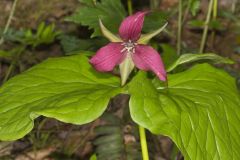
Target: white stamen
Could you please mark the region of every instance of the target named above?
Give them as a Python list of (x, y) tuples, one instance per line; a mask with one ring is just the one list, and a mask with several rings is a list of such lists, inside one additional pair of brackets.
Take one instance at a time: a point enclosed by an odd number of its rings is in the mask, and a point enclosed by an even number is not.
[(126, 51), (127, 53), (131, 54), (135, 53), (135, 46), (138, 44), (134, 42), (133, 43), (130, 39), (128, 42), (125, 42), (120, 45), (123, 45), (124, 47), (121, 51), (122, 53)]

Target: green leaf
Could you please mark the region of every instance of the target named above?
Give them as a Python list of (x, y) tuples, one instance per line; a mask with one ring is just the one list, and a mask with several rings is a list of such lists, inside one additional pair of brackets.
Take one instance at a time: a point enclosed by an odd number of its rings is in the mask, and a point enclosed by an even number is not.
[[(46, 23), (42, 22), (38, 25), (37, 29), (36, 36), (39, 37), (41, 36), (45, 28), (45, 24)], [(30, 37), (31, 37), (31, 36), (30, 35)]]
[(154, 12), (150, 12), (152, 13), (147, 14), (147, 16), (145, 16), (145, 19), (143, 28), (143, 32), (147, 32), (145, 33), (151, 32), (160, 28), (167, 22), (166, 20), (168, 19), (168, 15), (166, 13), (158, 11), (158, 12), (156, 11)]
[(234, 22), (239, 22), (239, 20), (237, 16), (238, 15), (235, 15), (232, 11), (228, 10), (220, 10), (219, 12), (219, 16), (226, 19), (230, 20)]
[(101, 32), (99, 24), (99, 18), (101, 19), (103, 23), (111, 32), (116, 33), (117, 33), (121, 22), (125, 17), (126, 16), (126, 12), (120, 0), (102, 0), (101, 3), (97, 2), (96, 1), (96, 5), (88, 5), (90, 4), (85, 2), (86, 6), (84, 7), (79, 8), (76, 13), (75, 13), (69, 17), (66, 18), (67, 21), (69, 21), (86, 26), (89, 26), (90, 29), (94, 29), (94, 34), (93, 32), (92, 37), (102, 35)]
[(240, 126), (240, 99), (239, 92), (236, 87), (234, 78), (230, 77), (226, 72), (217, 69), (207, 64), (203, 64), (195, 66), (189, 70), (181, 73), (170, 75), (168, 77), (168, 88), (159, 86), (160, 87), (155, 87), (145, 73), (141, 72), (133, 79), (129, 86), (129, 91), (131, 95), (130, 104), (130, 112), (132, 117), (135, 122), (144, 127), (157, 134), (162, 134), (168, 136), (174, 141), (185, 157), (185, 160), (211, 160), (216, 159), (220, 160), (235, 159), (240, 159)]
[(94, 3), (98, 0), (79, 0), (80, 2), (86, 5), (93, 6), (94, 6)]
[(168, 67), (167, 70), (169, 72), (176, 68), (178, 66), (182, 64), (193, 62), (195, 62), (201, 60), (210, 60), (212, 62), (217, 64), (220, 63), (232, 64), (235, 63), (231, 60), (227, 58), (222, 57), (218, 55), (211, 53), (207, 53), (203, 54), (184, 54), (178, 58), (175, 62)]
[(49, 44), (53, 42), (55, 40), (56, 36), (60, 34), (60, 31), (55, 31), (55, 26), (54, 24), (46, 25), (44, 24), (46, 23), (42, 23), (38, 26), (37, 31), (37, 33), (32, 35), (28, 37), (27, 35), (25, 38), (25, 43), (29, 45), (33, 45), (31, 46), (35, 47), (42, 44)]
[(3, 58), (11, 60), (16, 56), (19, 56), (17, 55), (25, 49), (25, 47), (21, 45), (20, 45), (18, 46), (17, 46), (13, 48), (12, 49), (7, 51), (5, 50), (0, 50), (0, 58)]
[(15, 41), (20, 42), (22, 42), (22, 39), (25, 35), (26, 30), (20, 29), (22, 30), (16, 30), (12, 28), (9, 28), (7, 32), (8, 33), (6, 33), (0, 36), (3, 36), (6, 41), (10, 41), (15, 42)]
[(97, 73), (88, 62), (88, 58), (82, 55), (81, 55), (50, 59), (11, 79), (3, 85), (0, 91), (0, 140), (14, 140), (22, 137), (28, 133), (33, 127), (33, 120), (41, 115), (57, 119), (64, 122), (76, 124), (84, 124), (92, 121), (99, 117), (103, 113), (106, 108), (110, 98), (121, 92), (120, 83), (120, 79), (109, 74)]
[(189, 0), (190, 5), (189, 3), (189, 5), (191, 13), (193, 16), (196, 16), (197, 13), (200, 9), (200, 0)]
[(59, 37), (61, 45), (62, 46), (64, 51), (66, 52), (64, 53), (68, 53), (81, 50), (89, 50), (92, 46), (93, 48), (93, 44), (92, 40), (84, 39), (80, 39), (75, 36), (67, 35), (63, 35), (59, 36)]
[[(211, 20), (209, 23), (209, 29), (213, 30), (217, 30), (221, 31), (224, 30), (225, 27), (223, 26), (219, 20)], [(202, 20), (192, 20), (188, 22), (188, 25), (190, 25), (190, 27), (195, 28), (199, 28), (203, 29), (205, 25), (205, 22)]]
[(89, 160), (97, 160), (97, 158), (96, 154), (93, 154), (90, 158)]
[[(74, 53), (78, 53), (83, 51), (87, 52), (92, 51), (95, 51), (110, 42), (106, 40), (107, 39), (101, 37), (89, 39), (81, 39), (75, 36), (71, 35), (67, 35), (61, 34), (63, 35), (58, 36), (58, 38), (60, 41), (62, 47), (66, 55), (69, 55)], [(92, 52), (94, 53), (96, 52)]]
[(55, 39), (60, 33), (60, 31), (56, 31), (55, 26), (54, 24), (47, 25), (44, 23), (40, 23), (38, 27), (36, 32), (33, 32), (32, 29), (20, 29), (22, 30), (9, 29), (9, 31), (4, 35), (3, 35), (6, 40), (14, 42), (18, 42), (24, 45), (28, 45), (34, 47), (35, 47), (42, 44), (48, 44), (52, 43)]
[(203, 20), (199, 20), (195, 19), (197, 20), (192, 20), (188, 22), (188, 25), (192, 26), (190, 27), (199, 28), (203, 28), (204, 26), (204, 21)]
[(11, 57), (11, 53), (7, 51), (1, 50), (0, 51), (0, 58), (7, 58)]

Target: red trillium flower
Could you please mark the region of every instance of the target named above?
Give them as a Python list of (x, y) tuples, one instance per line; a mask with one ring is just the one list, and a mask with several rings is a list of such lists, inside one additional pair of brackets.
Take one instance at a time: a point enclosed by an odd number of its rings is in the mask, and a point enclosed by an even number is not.
[(164, 29), (166, 25), (155, 31), (145, 35), (141, 35), (141, 31), (143, 26), (145, 14), (148, 12), (137, 12), (136, 14), (126, 17), (122, 22), (119, 29), (119, 37), (114, 35), (110, 31), (105, 28), (100, 20), (100, 26), (104, 36), (112, 42), (98, 50), (95, 56), (90, 59), (90, 63), (99, 71), (105, 72), (113, 70), (116, 65), (120, 65), (120, 70), (122, 81), (122, 85), (126, 83), (127, 78), (135, 66), (141, 70), (154, 72), (160, 80), (165, 81), (166, 79), (166, 72), (162, 61), (160, 56), (158, 52), (150, 46), (145, 44), (154, 36), (159, 33)]

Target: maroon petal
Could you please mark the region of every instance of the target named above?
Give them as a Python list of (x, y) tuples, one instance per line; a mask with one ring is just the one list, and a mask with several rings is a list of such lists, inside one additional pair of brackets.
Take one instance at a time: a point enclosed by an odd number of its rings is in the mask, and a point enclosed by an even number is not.
[(145, 14), (148, 12), (138, 12), (133, 15), (126, 17), (122, 22), (119, 29), (119, 34), (121, 38), (125, 41), (132, 40), (132, 41), (136, 41), (140, 38), (141, 32), (143, 25)]
[(113, 70), (113, 68), (117, 65), (121, 63), (125, 56), (125, 54), (121, 53), (121, 51), (123, 48), (124, 47), (120, 44), (122, 43), (109, 43), (109, 44), (99, 49), (95, 55), (90, 59), (90, 63), (96, 68), (96, 70), (100, 71), (105, 72)]
[(166, 79), (166, 72), (161, 58), (158, 52), (151, 47), (146, 45), (137, 45), (136, 48), (135, 52), (133, 55), (133, 60), (137, 68), (147, 71), (151, 70), (152, 71), (158, 76), (160, 80), (165, 81)]

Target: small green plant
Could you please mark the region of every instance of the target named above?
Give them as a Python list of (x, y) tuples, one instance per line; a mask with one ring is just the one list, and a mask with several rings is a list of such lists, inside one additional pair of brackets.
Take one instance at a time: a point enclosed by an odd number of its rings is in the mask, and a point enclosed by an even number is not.
[(40, 45), (45, 44), (49, 44), (53, 42), (55, 40), (56, 36), (60, 34), (60, 32), (59, 31), (55, 31), (55, 24), (47, 25), (45, 23), (41, 23), (37, 28), (36, 32), (34, 32), (30, 29), (23, 30), (17, 31), (10, 29), (7, 33), (3, 35), (4, 39), (8, 42), (12, 43), (16, 46), (13, 49), (9, 50), (0, 50), (0, 58), (4, 58), (9, 60), (11, 64), (9, 68), (3, 81), (4, 82), (9, 78), (12, 72), (16, 66), (20, 65), (20, 60), (24, 53), (25, 55), (26, 53), (27, 47), (31, 47), (33, 49)]

